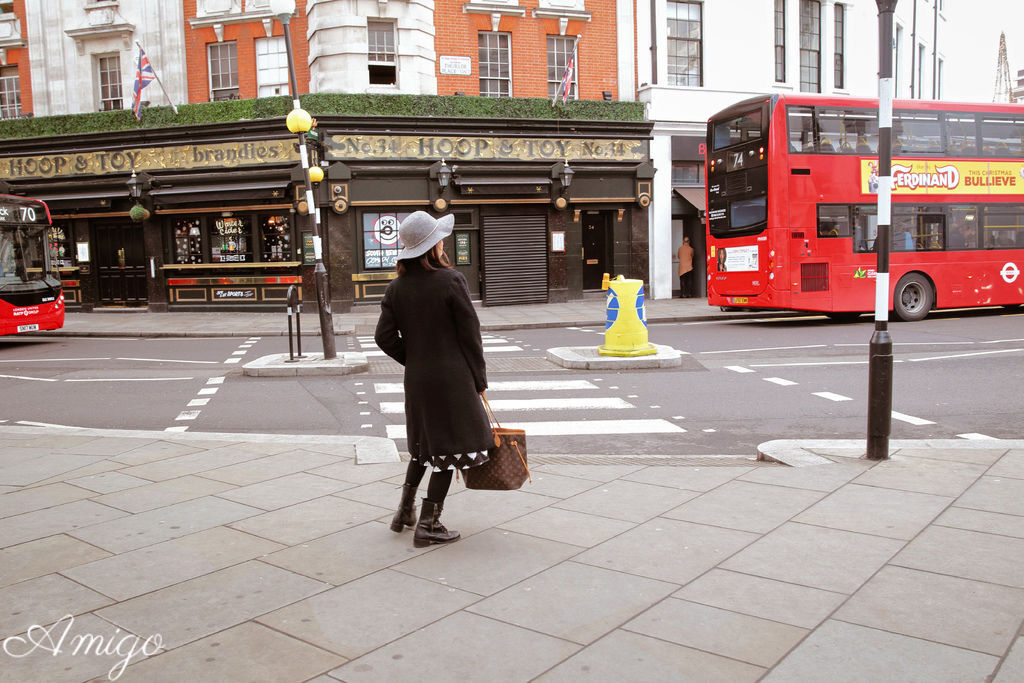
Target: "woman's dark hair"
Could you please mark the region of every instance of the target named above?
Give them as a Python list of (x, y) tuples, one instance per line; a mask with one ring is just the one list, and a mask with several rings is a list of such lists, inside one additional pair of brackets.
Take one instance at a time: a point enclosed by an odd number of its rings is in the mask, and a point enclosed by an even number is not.
[(411, 259), (404, 259), (396, 261), (396, 273), (400, 276), (406, 273), (407, 267), (406, 263), (418, 261), (423, 270), (432, 271), (444, 268), (451, 268), (453, 267), (446, 253), (442, 252), (440, 259), (436, 256), (436, 244), (424, 254), (418, 257)]

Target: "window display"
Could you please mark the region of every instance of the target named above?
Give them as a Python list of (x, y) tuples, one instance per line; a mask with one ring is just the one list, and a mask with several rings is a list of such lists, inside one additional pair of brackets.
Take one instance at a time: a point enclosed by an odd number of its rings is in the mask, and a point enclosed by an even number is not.
[(201, 228), (200, 218), (188, 218), (175, 221), (174, 228), (175, 263), (182, 264), (194, 264), (202, 262)]
[(237, 263), (252, 262), (252, 257), (250, 241), (251, 237), (251, 221), (249, 216), (227, 216), (216, 219), (213, 224), (210, 237), (211, 247), (211, 262), (216, 263)]
[(397, 255), (403, 247), (398, 233), (400, 224), (410, 213), (363, 213), (363, 246), (364, 268), (394, 268)]
[(262, 244), (262, 261), (292, 261), (293, 253), (291, 242), (291, 233), (288, 215), (271, 215), (260, 217), (260, 228)]
[(55, 268), (69, 269), (75, 267), (74, 254), (70, 241), (71, 233), (70, 224), (59, 222), (53, 224), (48, 232), (48, 246), (51, 266)]

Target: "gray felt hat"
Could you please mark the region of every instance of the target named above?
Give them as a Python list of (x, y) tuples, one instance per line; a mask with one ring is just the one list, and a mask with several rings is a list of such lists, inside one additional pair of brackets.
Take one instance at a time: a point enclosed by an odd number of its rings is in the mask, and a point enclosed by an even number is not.
[(440, 241), (452, 233), (454, 221), (454, 215), (450, 214), (444, 216), (439, 219), (435, 219), (424, 211), (416, 211), (405, 218), (399, 228), (399, 236), (404, 247), (397, 255), (397, 260), (416, 258), (426, 253)]

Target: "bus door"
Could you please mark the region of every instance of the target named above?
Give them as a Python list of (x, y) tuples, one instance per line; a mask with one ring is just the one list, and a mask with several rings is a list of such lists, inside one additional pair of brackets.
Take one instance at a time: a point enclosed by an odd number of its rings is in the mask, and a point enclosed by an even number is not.
[(94, 224), (94, 230), (99, 298), (99, 304), (109, 306), (133, 306), (146, 304), (148, 299), (142, 228), (130, 223), (114, 223), (112, 224)]

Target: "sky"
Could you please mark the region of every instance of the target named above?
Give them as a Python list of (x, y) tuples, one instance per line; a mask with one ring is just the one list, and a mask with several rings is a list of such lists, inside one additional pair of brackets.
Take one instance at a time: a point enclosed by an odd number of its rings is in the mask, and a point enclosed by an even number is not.
[[(944, 82), (947, 99), (981, 102), (991, 102), (994, 92), (1000, 32), (1005, 32), (1011, 82), (1015, 84), (1018, 70), (1024, 70), (1024, 0), (943, 0), (950, 28), (949, 35), (976, 47), (976, 55), (964, 60), (951, 60)], [(945, 50), (950, 58), (960, 51)], [(900, 6), (906, 1), (900, 0)]]

